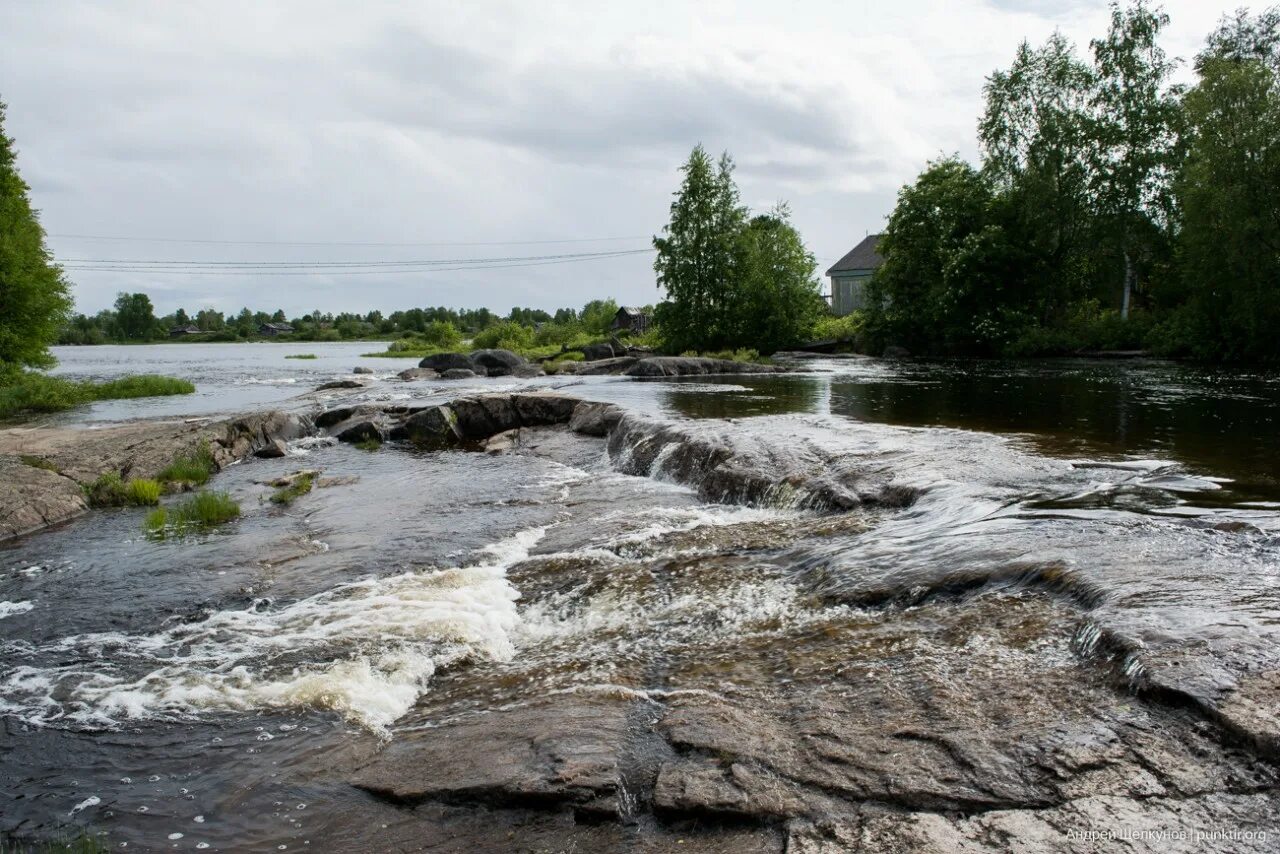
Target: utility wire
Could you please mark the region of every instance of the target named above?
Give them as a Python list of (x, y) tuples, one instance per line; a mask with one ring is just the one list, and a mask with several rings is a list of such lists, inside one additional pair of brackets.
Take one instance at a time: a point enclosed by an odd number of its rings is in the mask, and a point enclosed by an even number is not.
[(646, 254), (655, 251), (651, 249), (639, 250), (628, 250), (623, 252), (518, 263), (494, 263), (477, 265), (413, 268), (371, 269), (271, 270), (248, 270), (237, 268), (217, 270), (184, 268), (174, 269), (150, 267), (120, 267), (64, 266), (65, 270), (73, 271), (151, 273), (216, 276), (260, 276), (387, 275), (401, 273), (426, 273), (431, 272), (498, 269), (543, 266)]
[(455, 264), (515, 262), (602, 257), (611, 257), (630, 252), (647, 252), (653, 250), (647, 248), (632, 250), (613, 250), (590, 253), (565, 253), (552, 255), (438, 259), (391, 261), (385, 260), (363, 261), (248, 261), (138, 260), (94, 258), (74, 258), (64, 259), (64, 264), (97, 265), (118, 265), (134, 267), (154, 266), (171, 267), (248, 267), (269, 269), (278, 268), (324, 268), (425, 266)]
[(316, 241), (254, 240), (230, 240), (186, 238), (142, 237), (54, 233), (49, 237), (84, 240), (192, 244), (241, 245), (324, 246), (412, 247), (445, 247), (568, 244), (618, 241), (625, 240), (650, 239), (651, 235), (544, 240), (486, 241), (392, 242)]

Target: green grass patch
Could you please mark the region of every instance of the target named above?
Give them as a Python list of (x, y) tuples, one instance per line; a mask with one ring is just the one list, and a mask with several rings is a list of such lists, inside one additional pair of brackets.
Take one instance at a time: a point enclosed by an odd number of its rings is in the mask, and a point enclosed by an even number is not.
[(31, 467), (38, 468), (54, 472), (59, 472), (58, 467), (52, 462), (46, 459), (32, 455), (20, 455), (21, 462)]
[(0, 837), (0, 854), (106, 854), (108, 848), (104, 839), (83, 833), (77, 836), (38, 841), (19, 840)]
[(314, 354), (307, 353), (303, 354), (292, 354), (284, 356), (284, 358), (289, 359), (312, 360), (319, 358)]
[(143, 479), (132, 479), (126, 482), (114, 471), (102, 475), (85, 489), (89, 504), (95, 507), (128, 506), (153, 506), (158, 504), (162, 489), (161, 485), (157, 480)]
[(188, 533), (205, 530), (240, 517), (240, 505), (224, 492), (201, 492), (170, 507), (161, 507), (146, 516), (144, 527), (149, 535), (162, 539), (170, 535), (182, 536)]
[(375, 437), (371, 437), (366, 439), (353, 443), (354, 447), (366, 451), (378, 451), (383, 443)]
[(211, 474), (217, 471), (217, 466), (207, 442), (201, 442), (194, 451), (177, 458), (168, 466), (160, 472), (157, 479), (166, 483), (187, 483), (202, 485), (207, 482)]
[(312, 472), (303, 472), (294, 477), (291, 483), (279, 489), (270, 496), (270, 501), (275, 504), (286, 505), (290, 504), (296, 499), (312, 491), (316, 474)]
[(762, 360), (759, 354), (755, 349), (745, 348), (740, 348), (736, 350), (706, 351), (700, 351), (689, 350), (680, 354), (685, 357), (699, 357), (716, 359), (739, 362), (758, 363), (768, 360)]
[(62, 411), (80, 405), (100, 400), (162, 396), (194, 393), (195, 386), (186, 380), (156, 375), (136, 375), (103, 382), (75, 381), (26, 370), (9, 377), (0, 388), (0, 418), (11, 418), (26, 414)]

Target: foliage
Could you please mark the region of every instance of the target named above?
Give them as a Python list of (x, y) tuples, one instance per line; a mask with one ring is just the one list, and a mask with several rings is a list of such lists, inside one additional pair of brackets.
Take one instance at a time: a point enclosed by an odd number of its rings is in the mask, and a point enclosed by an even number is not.
[(105, 839), (82, 832), (76, 836), (38, 841), (23, 840), (0, 837), (0, 854), (105, 854), (109, 850)]
[(979, 132), (983, 161), (979, 170), (954, 157), (932, 163), (901, 193), (878, 249), (887, 259), (870, 284), (864, 332), (872, 348), (896, 343), (923, 354), (1032, 355), (1143, 347), (1207, 359), (1280, 360), (1280, 343), (1271, 331), (1280, 321), (1280, 204), (1273, 190), (1280, 180), (1280, 7), (1255, 16), (1243, 11), (1224, 19), (1196, 60), (1197, 83), (1185, 91), (1168, 83), (1174, 66), (1158, 44), (1168, 16), (1137, 0), (1124, 7), (1113, 3), (1108, 33), (1092, 42), (1091, 64), (1078, 59), (1071, 44), (1057, 33), (1038, 49), (1022, 44), (1011, 66), (988, 77)]
[(120, 338), (125, 341), (146, 341), (158, 337), (160, 331), (150, 298), (144, 293), (122, 293), (117, 296), (115, 303), (115, 313), (116, 323)]
[(458, 346), (462, 340), (462, 335), (451, 321), (444, 320), (436, 320), (429, 323), (419, 336), (427, 345), (446, 349)]
[(191, 451), (177, 458), (158, 474), (158, 480), (167, 483), (189, 483), (199, 485), (205, 484), (218, 467), (207, 441), (202, 441)]
[(813, 340), (820, 341), (834, 340), (840, 342), (849, 342), (854, 340), (862, 331), (865, 321), (865, 314), (861, 311), (856, 311), (844, 316), (824, 316), (815, 323), (811, 334)]
[(791, 223), (788, 207), (782, 203), (768, 214), (750, 218), (733, 179), (734, 164), (726, 152), (715, 164), (699, 144), (681, 169), (685, 176), (670, 209), (670, 221), (653, 243), (657, 253), (654, 266), (658, 284), (665, 289), (667, 300), (658, 306), (655, 316), (665, 350), (757, 346), (768, 353), (806, 338), (823, 309), (815, 274), (816, 262)]
[(358, 449), (370, 452), (380, 450), (382, 443), (377, 437), (370, 437), (359, 441), (352, 444)]
[(194, 531), (204, 530), (237, 518), (240, 514), (239, 504), (224, 492), (201, 492), (170, 507), (161, 507), (146, 516), (144, 527), (150, 536), (163, 539), (170, 534), (181, 536)]
[(481, 349), (504, 349), (516, 351), (527, 348), (533, 344), (533, 333), (530, 328), (512, 321), (506, 321), (485, 329), (473, 337), (472, 342), (475, 347)]
[(293, 476), (288, 484), (280, 488), (270, 496), (270, 502), (277, 504), (286, 505), (290, 504), (299, 497), (312, 491), (316, 472), (304, 471)]
[(65, 323), (72, 305), (68, 282), (45, 245), (44, 232), (28, 197), (29, 187), (18, 174), (13, 140), (4, 133), (5, 105), (0, 101), (0, 383), (9, 381), (24, 368), (49, 367), (55, 362), (47, 349), (58, 337), (60, 327)]
[(85, 489), (89, 504), (95, 507), (124, 506), (153, 506), (157, 504), (162, 490), (159, 481), (147, 479), (132, 479), (125, 482), (117, 472), (109, 472), (102, 475)]
[(578, 325), (583, 333), (589, 336), (607, 335), (610, 331), (611, 326), (619, 309), (617, 302), (611, 298), (603, 300), (593, 300), (585, 304), (579, 315)]
[(310, 360), (318, 359), (315, 354), (307, 353), (302, 354), (288, 354), (283, 357), (287, 359)]
[(0, 420), (31, 413), (56, 412), (94, 401), (103, 400), (193, 393), (195, 386), (184, 380), (154, 375), (138, 375), (100, 383), (69, 380), (33, 371), (22, 371), (10, 376), (0, 388)]

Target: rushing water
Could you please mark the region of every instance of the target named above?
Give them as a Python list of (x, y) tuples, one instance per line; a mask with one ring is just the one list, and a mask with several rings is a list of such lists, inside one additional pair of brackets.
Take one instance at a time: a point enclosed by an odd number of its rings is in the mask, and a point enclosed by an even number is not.
[[(1208, 372), (1157, 362), (897, 363), (864, 359), (815, 359), (796, 374), (649, 383), (609, 377), (404, 384), (388, 378), (410, 362), (358, 358), (371, 344), (265, 344), (63, 349), (61, 372), (86, 377), (141, 370), (191, 377), (198, 397), (107, 403), (71, 415), (70, 422), (220, 412), (277, 403), (362, 363), (377, 370), (371, 399), (446, 398), (464, 390), (545, 387), (619, 404), (677, 432), (610, 443), (548, 430), (514, 453), (422, 452), (388, 446), (376, 453), (311, 442), (286, 459), (246, 461), (218, 475), (214, 484), (241, 499), (245, 517), (215, 534), (160, 543), (141, 536), (141, 510), (98, 511), (52, 531), (0, 546), (0, 833), (41, 836), (89, 826), (132, 850), (369, 850), (412, 818), (348, 785), (343, 772), (398, 740), (535, 695), (584, 690), (762, 692), (806, 669), (844, 672), (853, 635), (871, 624), (862, 604), (973, 572), (998, 577), (1053, 570), (1087, 611), (1090, 630), (1140, 646), (1150, 667), (1177, 653), (1181, 691), (1208, 696), (1247, 669), (1274, 666), (1280, 652), (1280, 455), (1275, 454), (1280, 383), (1273, 375)], [(918, 497), (910, 506), (827, 513), (781, 497), (753, 506), (703, 502), (675, 446), (695, 442), (732, 447), (776, 478), (788, 466), (891, 484)], [(286, 509), (267, 503), (265, 481), (303, 466), (321, 468), (329, 483)], [(779, 668), (743, 669), (755, 649)], [(284, 360), (288, 352), (315, 352), (316, 361)]]

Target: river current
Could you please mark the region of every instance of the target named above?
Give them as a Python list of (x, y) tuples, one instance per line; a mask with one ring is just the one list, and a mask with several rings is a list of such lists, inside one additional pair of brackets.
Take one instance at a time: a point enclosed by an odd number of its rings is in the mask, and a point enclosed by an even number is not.
[[(800, 360), (797, 374), (642, 382), (616, 377), (401, 383), (393, 375), (411, 362), (359, 357), (379, 344), (63, 348), (62, 373), (103, 377), (138, 369), (193, 378), (196, 397), (103, 403), (50, 421), (86, 429), (118, 419), (204, 415), (275, 406), (359, 364), (375, 370), (369, 400), (445, 400), (467, 392), (541, 388), (622, 405), (638, 422), (607, 442), (556, 430), (535, 431), (506, 453), (422, 452), (390, 444), (375, 453), (309, 439), (294, 443), (285, 459), (244, 461), (217, 475), (211, 485), (240, 499), (243, 518), (206, 536), (155, 541), (142, 536), (142, 510), (95, 511), (56, 529), (0, 545), (0, 834), (43, 838), (86, 827), (122, 850), (377, 850), (411, 832), (414, 816), (350, 783), (348, 773), (397, 744), (528, 701), (595, 692), (659, 696), (684, 692), (762, 701), (809, 673), (829, 684), (893, 677), (912, 648), (943, 683), (955, 659), (911, 608), (932, 592), (982, 586), (976, 621), (1052, 598), (1042, 620), (1069, 619), (1072, 644), (1012, 643), (990, 654), (1015, 678), (1077, 667), (1101, 644), (1122, 650), (1120, 679), (1147, 680), (1208, 699), (1251, 672), (1280, 669), (1280, 378), (1268, 374), (1208, 372), (1163, 362), (912, 363), (857, 358)], [(780, 487), (740, 501), (709, 502), (681, 448), (727, 446)], [(891, 488), (910, 499), (835, 511), (802, 500), (781, 475), (799, 464)], [(320, 469), (328, 483), (285, 509), (266, 502), (268, 480), (302, 467)], [(965, 641), (966, 656), (984, 656), (980, 632)], [(888, 600), (905, 607), (898, 619), (877, 610)], [(316, 352), (316, 361), (284, 360), (290, 352)]]

